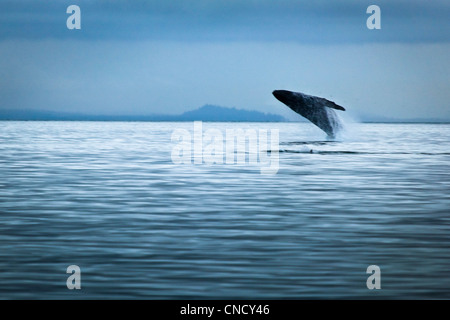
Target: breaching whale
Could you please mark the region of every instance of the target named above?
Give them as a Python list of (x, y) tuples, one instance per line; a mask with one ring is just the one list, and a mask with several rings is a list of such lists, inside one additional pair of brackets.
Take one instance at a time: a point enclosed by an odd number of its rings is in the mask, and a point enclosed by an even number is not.
[(272, 92), (276, 98), (297, 113), (306, 118), (325, 132), (329, 137), (334, 138), (341, 128), (342, 130), (342, 124), (334, 109), (344, 111), (345, 109), (335, 103), (324, 98), (309, 95), (297, 92), (293, 92), (285, 90), (276, 90)]

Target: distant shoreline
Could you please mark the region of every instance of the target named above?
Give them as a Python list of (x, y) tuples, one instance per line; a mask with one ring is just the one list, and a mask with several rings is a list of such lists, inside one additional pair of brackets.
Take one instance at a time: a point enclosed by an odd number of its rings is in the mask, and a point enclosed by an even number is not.
[[(90, 121), (113, 122), (190, 122), (194, 121), (213, 122), (258, 122), (301, 123), (309, 121), (300, 119), (290, 120), (280, 115), (252, 110), (248, 110), (217, 106), (213, 105), (206, 105), (196, 109), (177, 115), (163, 114), (132, 115), (107, 115), (61, 112), (45, 110), (21, 109), (0, 109), (0, 121)], [(372, 115), (360, 115), (355, 118), (360, 120), (355, 123), (433, 123), (435, 124), (440, 123), (445, 124), (450, 123), (450, 120), (445, 120), (434, 118), (427, 119), (419, 118), (408, 119), (388, 118)]]
[[(224, 120), (220, 121), (216, 120), (154, 120), (106, 120), (84, 119), (1, 119), (0, 117), (0, 121), (5, 122), (186, 122), (201, 121), (207, 123), (270, 123), (307, 123), (307, 121), (292, 121), (288, 120), (280, 121), (260, 121), (238, 120)], [(352, 123), (375, 124), (450, 124), (450, 121), (362, 121), (358, 122), (352, 122)]]
[(185, 112), (179, 115), (161, 114), (133, 115), (106, 115), (60, 112), (44, 110), (22, 109), (17, 110), (9, 109), (0, 109), (0, 120), (15, 120), (60, 121), (151, 121), (155, 122), (168, 121), (218, 121), (249, 122), (285, 122), (286, 120), (283, 116), (269, 113), (264, 113), (259, 111), (238, 109), (211, 105), (206, 105), (197, 109)]

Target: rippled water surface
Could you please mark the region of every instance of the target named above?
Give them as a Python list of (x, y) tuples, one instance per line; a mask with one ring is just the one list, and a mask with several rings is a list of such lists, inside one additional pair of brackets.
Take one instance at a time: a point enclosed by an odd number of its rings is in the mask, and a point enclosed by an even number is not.
[[(193, 133), (193, 123), (111, 122), (14, 122), (0, 122), (0, 298), (63, 299), (97, 298), (110, 299), (218, 299), (222, 298), (263, 299), (350, 298), (450, 298), (450, 124), (355, 124), (337, 141), (327, 141), (323, 133), (308, 123), (203, 123), (203, 129), (216, 128), (225, 135), (226, 128), (261, 129), (279, 129), (279, 154), (272, 150), (269, 156), (279, 157), (279, 169), (275, 175), (261, 174), (260, 165), (212, 164), (174, 164), (170, 155), (177, 143), (171, 141), (171, 133), (179, 127)], [(66, 269), (70, 264), (81, 267), (81, 290), (68, 290)], [(369, 290), (366, 286), (368, 265), (378, 265), (381, 270), (381, 290)]]

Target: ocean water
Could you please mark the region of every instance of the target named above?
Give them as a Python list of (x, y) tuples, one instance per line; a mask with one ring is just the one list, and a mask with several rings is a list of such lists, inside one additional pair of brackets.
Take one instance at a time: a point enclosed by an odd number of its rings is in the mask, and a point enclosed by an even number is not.
[[(450, 299), (450, 124), (352, 124), (342, 136), (331, 142), (322, 132), (309, 123), (203, 123), (203, 129), (214, 128), (225, 134), (227, 128), (279, 130), (279, 152), (269, 146), (270, 157), (278, 157), (278, 169), (275, 174), (262, 174), (259, 164), (175, 164), (171, 155), (176, 145), (170, 138), (175, 129), (194, 130), (193, 122), (24, 122), (2, 121), (0, 125), (0, 299), (372, 299)], [(81, 270), (81, 290), (69, 290), (66, 285), (68, 265), (78, 265)], [(366, 283), (370, 264), (379, 266), (381, 289), (368, 290)]]

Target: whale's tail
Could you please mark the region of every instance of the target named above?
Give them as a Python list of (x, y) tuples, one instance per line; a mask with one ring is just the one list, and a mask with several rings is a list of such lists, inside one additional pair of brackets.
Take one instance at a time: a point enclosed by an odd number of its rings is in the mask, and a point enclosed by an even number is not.
[(341, 122), (335, 111), (336, 110), (345, 111), (345, 108), (331, 101), (324, 98), (308, 95), (302, 93), (283, 90), (276, 90), (272, 93), (277, 99), (299, 114), (306, 118), (325, 132), (330, 137), (334, 138), (336, 135), (343, 127)]

